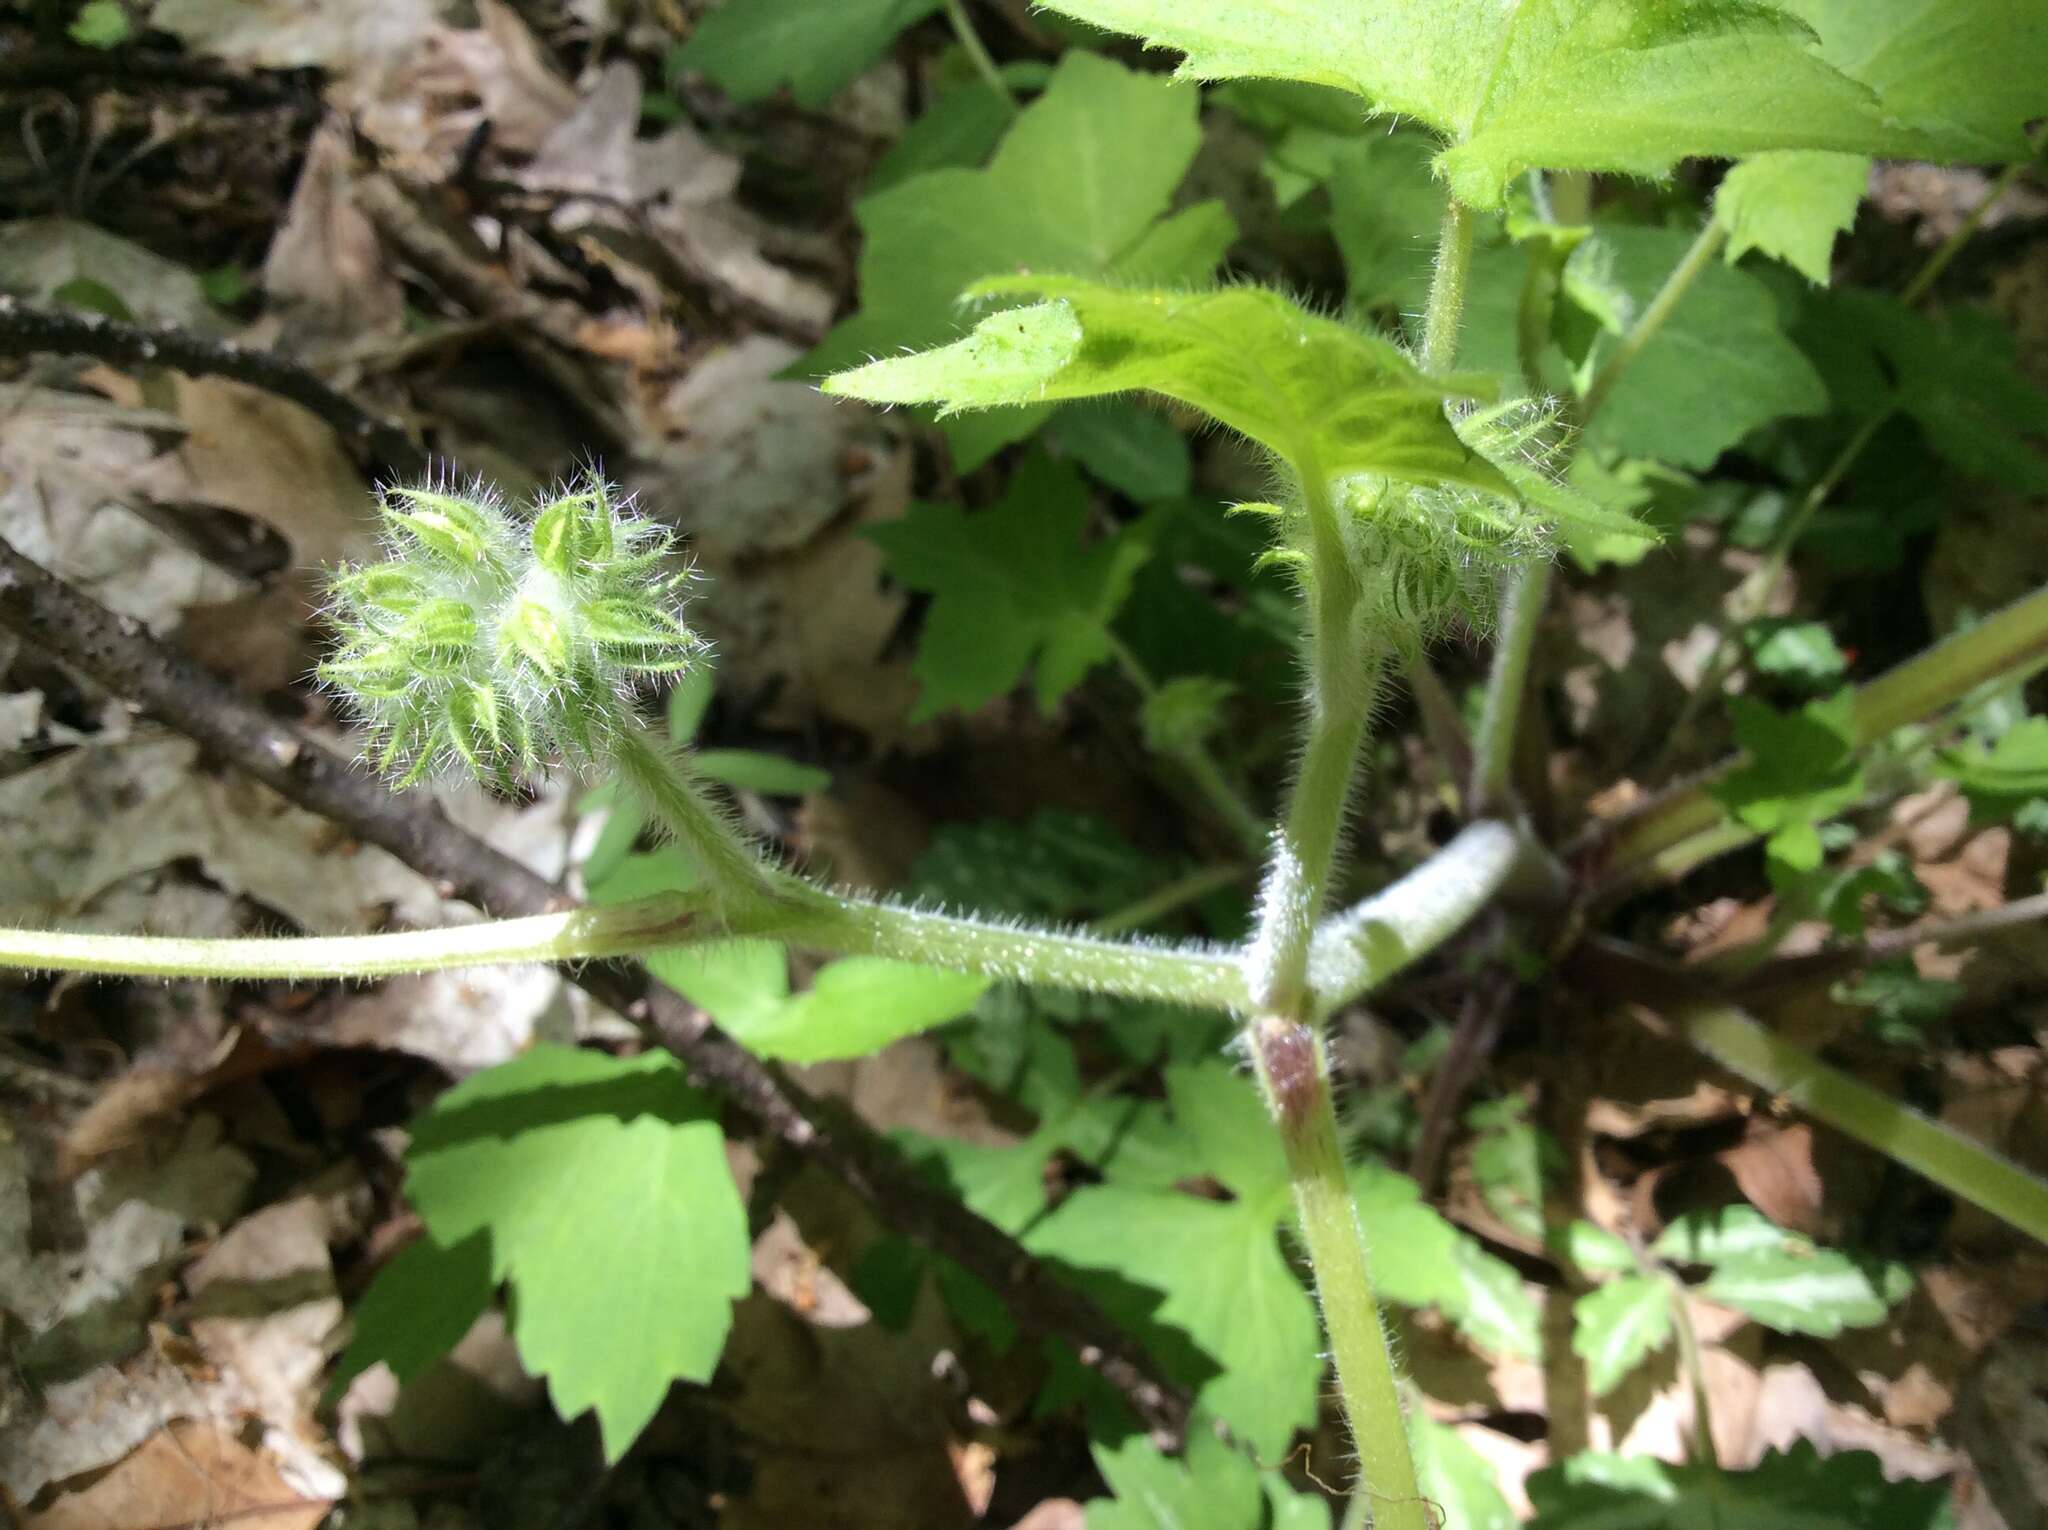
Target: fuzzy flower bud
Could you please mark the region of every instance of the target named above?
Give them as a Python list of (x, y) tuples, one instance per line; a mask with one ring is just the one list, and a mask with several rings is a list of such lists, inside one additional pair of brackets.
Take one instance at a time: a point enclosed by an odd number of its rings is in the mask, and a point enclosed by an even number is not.
[(624, 721), (630, 694), (652, 676), (680, 674), (702, 658), (705, 645), (683, 622), (680, 606), (691, 575), (678, 561), (670, 532), (634, 514), (609, 485), (593, 475), (518, 513), (481, 483), (391, 487), (382, 494), (385, 559), (332, 577), (330, 613), (341, 640), (319, 677), (351, 697), (371, 732), (377, 765), (409, 783), (440, 767), (459, 767), (504, 781), (529, 773), (552, 754), (599, 755)]

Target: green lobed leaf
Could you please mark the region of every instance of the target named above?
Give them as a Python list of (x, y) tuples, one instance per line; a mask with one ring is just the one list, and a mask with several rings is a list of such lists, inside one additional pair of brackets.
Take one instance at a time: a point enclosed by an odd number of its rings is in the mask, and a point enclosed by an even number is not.
[(2026, 156), (2022, 126), (2048, 112), (2048, 13), (2032, 0), (1781, 0), (1785, 8), (1811, 25), (1820, 36), (1819, 55), (1844, 73), (1877, 92), (1887, 111), (1907, 121), (1940, 125), (1940, 134), (1963, 157), (1993, 160)]
[(1605, 1395), (1650, 1354), (1663, 1347), (1672, 1338), (1672, 1290), (1661, 1277), (1628, 1274), (1588, 1292), (1574, 1303), (1572, 1350), (1586, 1361), (1589, 1385), (1595, 1397)]
[(1330, 179), (1331, 231), (1345, 263), (1349, 301), (1364, 308), (1389, 308), (1404, 315), (1423, 312), (1433, 267), (1432, 248), (1441, 223), (1446, 195), (1429, 168), (1434, 146), (1421, 133), (1372, 134), (1345, 144), (1334, 156)]
[(1739, 1472), (1704, 1466), (1672, 1466), (1644, 1457), (1621, 1457), (1586, 1453), (1531, 1475), (1526, 1489), (1535, 1511), (1531, 1530), (1782, 1530), (1941, 1530), (1948, 1525), (1951, 1489), (1947, 1481), (1890, 1481), (1877, 1455), (1846, 1450), (1823, 1458), (1809, 1442), (1799, 1441), (1786, 1452), (1769, 1451), (1754, 1469)]
[[(1780, 417), (1819, 414), (1828, 407), (1828, 392), (1810, 361), (1785, 334), (1770, 290), (1747, 273), (1716, 265), (1704, 270), (1609, 394), (1584, 436), (1588, 447), (1629, 457), (1647, 457), (1702, 470), (1755, 429)], [(1564, 269), (1564, 288), (1579, 307), (1599, 320), (1604, 330), (1585, 357), (1588, 374), (1599, 366), (1685, 254), (1692, 239), (1679, 230), (1604, 225), (1574, 250)]]
[(936, 403), (946, 412), (1147, 390), (1198, 408), (1315, 477), (1376, 473), (1424, 485), (1452, 483), (1512, 497), (1514, 491), (1501, 470), (1464, 445), (1443, 412), (1444, 397), (1467, 389), (1467, 381), (1427, 379), (1393, 343), (1307, 312), (1277, 293), (1249, 286), (1199, 292), (1126, 289), (1077, 279), (1012, 277), (978, 284), (977, 293), (1037, 296), (1047, 301), (989, 316), (965, 339), (937, 350), (880, 361), (825, 380), (825, 391), (885, 403)]
[(1809, 692), (1831, 689), (1842, 684), (1850, 661), (1824, 622), (1802, 622), (1787, 618), (1764, 618), (1745, 625), (1740, 636), (1758, 673), (1793, 684)]
[[(1028, 269), (1105, 274), (1162, 219), (1200, 144), (1196, 92), (1078, 49), (1063, 56), (1041, 96), (1016, 117), (985, 168), (952, 167), (910, 177), (862, 199), (855, 211), (864, 237), (859, 267), (860, 311), (836, 328), (802, 366), (807, 376), (834, 371), (872, 356), (949, 340), (962, 330), (955, 300), (972, 282), (995, 274)], [(1208, 274), (1203, 267), (1175, 272), (1173, 280), (1195, 280)]]
[[(1439, 161), (1456, 196), (1474, 206), (1498, 206), (1508, 182), (1526, 168), (1581, 169), (1656, 177), (1687, 156), (1733, 156), (1775, 149), (1817, 149), (1923, 157), (2001, 158), (2013, 151), (2011, 134), (1988, 138), (1977, 125), (1948, 120), (1954, 96), (1969, 90), (1968, 77), (1941, 80), (1946, 98), (1904, 73), (1866, 70), (1888, 90), (1884, 99), (1828, 63), (1812, 32), (1775, 7), (1746, 0), (1529, 0), (1507, 7), (1488, 0), (1269, 0), (1048, 0), (1048, 8), (1185, 53), (1182, 74), (1203, 79), (1250, 77), (1307, 81), (1353, 91), (1375, 112), (1418, 118), (1450, 141)], [(1988, 62), (2000, 43), (1996, 29), (1978, 26), (1956, 42), (1958, 63)], [(1825, 32), (1853, 30), (1829, 5), (1808, 6)], [(1845, 40), (1835, 51), (1847, 59), (1855, 47)]]
[(1634, 1271), (1637, 1267), (1635, 1256), (1627, 1241), (1585, 1220), (1575, 1220), (1566, 1226), (1560, 1241), (1565, 1257), (1582, 1273), (1593, 1275)]
[(698, 21), (688, 40), (670, 54), (670, 71), (689, 70), (706, 74), (739, 101), (757, 100), (787, 83), (800, 105), (818, 107), (873, 63), (899, 31), (940, 8), (941, 0), (725, 0)]
[(1024, 820), (998, 819), (940, 825), (903, 889), (907, 896), (945, 906), (1042, 919), (1076, 920), (1096, 917), (1133, 902), (1170, 878), (1172, 868), (1133, 846), (1113, 825), (1094, 817), (1045, 807)]
[(1220, 1370), (1200, 1381), (1197, 1403), (1230, 1423), (1237, 1434), (1267, 1459), (1279, 1459), (1295, 1431), (1313, 1423), (1323, 1366), (1318, 1323), (1312, 1302), (1281, 1251), (1278, 1234), (1285, 1201), (1224, 1203), (1170, 1190), (1132, 1190), (1113, 1184), (1076, 1191), (1025, 1238), (1033, 1252), (1085, 1270), (1107, 1271), (1158, 1296), (1157, 1306), (1141, 1314), (1147, 1326), (1179, 1330)]
[(1732, 697), (1730, 704), (1737, 740), (1750, 756), (1744, 764), (1709, 790), (1745, 826), (1772, 837), (1770, 849), (1793, 869), (1811, 872), (1821, 861), (1821, 847), (1814, 827), (1860, 799), (1863, 792), (1863, 773), (1856, 758), (1852, 692), (1844, 691), (1827, 700), (1810, 702), (1796, 712), (1783, 713), (1745, 696)]
[(1893, 406), (1908, 412), (1936, 452), (1966, 473), (2029, 494), (2048, 494), (2048, 458), (2039, 444), (2048, 440), (2048, 395), (2020, 371), (2013, 338), (2006, 324), (1981, 310), (1959, 309), (1933, 320), (1885, 294), (1849, 289), (1817, 297), (1803, 317), (1802, 332), (1820, 356), (1845, 405), (1862, 414)]
[(1884, 1321), (1891, 1307), (1911, 1290), (1911, 1274), (1901, 1265), (1859, 1261), (1834, 1250), (1788, 1250), (1761, 1252), (1722, 1260), (1706, 1282), (1695, 1288), (1699, 1296), (1737, 1310), (1778, 1331), (1834, 1338), (1846, 1327), (1868, 1326)]
[(1867, 184), (1870, 162), (1867, 156), (1820, 151), (1791, 150), (1752, 156), (1731, 169), (1715, 193), (1714, 216), (1729, 232), (1726, 259), (1731, 264), (1753, 249), (1786, 262), (1820, 286), (1830, 283), (1835, 238), (1852, 227)]
[(891, 577), (932, 596), (913, 669), (922, 686), (911, 720), (922, 721), (950, 708), (971, 710), (1011, 691), (1034, 665), (1037, 700), (1046, 712), (1113, 652), (1108, 627), (1151, 549), (1128, 529), (1090, 547), (1081, 542), (1089, 511), (1086, 486), (1073, 468), (1036, 451), (1016, 471), (1001, 502), (975, 515), (955, 505), (916, 504), (902, 520), (869, 528), (867, 534), (883, 549)]
[(608, 1462), (623, 1456), (676, 1380), (708, 1381), (723, 1348), (734, 1303), (750, 1289), (747, 1216), (725, 1160), (723, 1136), (707, 1102), (687, 1085), (677, 1060), (660, 1051), (626, 1061), (589, 1051), (544, 1045), (455, 1085), (417, 1122), (407, 1156), (406, 1192), (437, 1244), (450, 1249), (487, 1235), (490, 1277), (513, 1288), (513, 1337), (525, 1367), (546, 1378), (550, 1395), (564, 1419), (595, 1409)]
[(1222, 1442), (1213, 1426), (1197, 1418), (1190, 1426), (1184, 1455), (1178, 1459), (1165, 1455), (1144, 1434), (1134, 1434), (1114, 1448), (1098, 1443), (1091, 1446), (1092, 1457), (1114, 1497), (1094, 1500), (1085, 1505), (1086, 1530), (1245, 1530), (1259, 1523), (1262, 1474), (1250, 1459)]

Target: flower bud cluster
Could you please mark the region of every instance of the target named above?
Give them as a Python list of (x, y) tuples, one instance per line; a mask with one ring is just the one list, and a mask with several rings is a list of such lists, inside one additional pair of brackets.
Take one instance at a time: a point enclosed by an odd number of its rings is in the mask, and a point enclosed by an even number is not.
[(630, 694), (651, 677), (680, 674), (702, 659), (705, 644), (682, 622), (681, 601), (692, 576), (676, 555), (672, 533), (632, 512), (605, 481), (591, 475), (518, 512), (482, 483), (390, 487), (381, 494), (385, 558), (341, 571), (330, 582), (330, 613), (341, 641), (318, 672), (322, 680), (350, 696), (369, 728), (377, 766), (408, 784), (439, 768), (461, 768), (504, 782), (526, 775), (557, 753), (598, 758), (626, 718)]

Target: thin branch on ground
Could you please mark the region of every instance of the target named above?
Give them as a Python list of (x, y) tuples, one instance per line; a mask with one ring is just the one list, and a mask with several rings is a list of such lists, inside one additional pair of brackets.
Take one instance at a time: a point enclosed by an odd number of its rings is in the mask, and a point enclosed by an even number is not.
[[(445, 897), (466, 899), (499, 916), (531, 916), (569, 906), (558, 889), (528, 868), (448, 822), (434, 802), (394, 795), (307, 734), (274, 719), (217, 678), (150, 640), (138, 623), (108, 611), (0, 541), (0, 628), (145, 710), (297, 804), (345, 828), (432, 879)], [(996, 1291), (1026, 1328), (1066, 1339), (1162, 1438), (1177, 1439), (1185, 1426), (1189, 1399), (1159, 1376), (1148, 1356), (1080, 1291), (1064, 1283), (1007, 1234), (962, 1205), (848, 1110), (813, 1096), (778, 1069), (757, 1059), (675, 992), (655, 983), (637, 966), (585, 965), (564, 974), (598, 1001), (643, 1025), (684, 1062), (693, 1080), (749, 1114), (764, 1132), (811, 1156), (869, 1202), (890, 1229), (960, 1264)]]
[(299, 405), (331, 427), (371, 476), (421, 477), (429, 467), (429, 455), (400, 427), (367, 411), (305, 367), (275, 353), (201, 336), (176, 326), (131, 324), (96, 314), (40, 307), (0, 294), (0, 358), (46, 353), (88, 356), (123, 367), (170, 367), (192, 377), (221, 377), (251, 386)]

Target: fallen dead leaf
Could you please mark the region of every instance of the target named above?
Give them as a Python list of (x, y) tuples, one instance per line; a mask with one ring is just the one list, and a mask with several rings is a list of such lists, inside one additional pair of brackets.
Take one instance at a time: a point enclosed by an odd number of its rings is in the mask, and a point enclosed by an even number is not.
[(238, 1530), (314, 1530), (332, 1509), (332, 1500), (306, 1499), (292, 1490), (272, 1462), (211, 1421), (180, 1420), (157, 1432), (92, 1485), (59, 1498), (46, 1510), (28, 1515), (23, 1530), (144, 1530), (181, 1523), (219, 1523), (231, 1518)]

